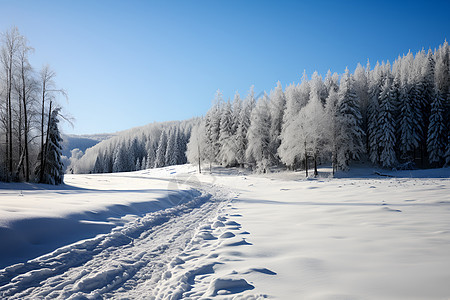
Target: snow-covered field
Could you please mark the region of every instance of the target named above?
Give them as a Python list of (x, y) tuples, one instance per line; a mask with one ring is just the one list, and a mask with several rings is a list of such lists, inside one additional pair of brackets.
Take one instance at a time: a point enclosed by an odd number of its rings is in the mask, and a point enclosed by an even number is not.
[(88, 175), (66, 175), (64, 187), (24, 184), (0, 184), (0, 288), (0, 299), (38, 299), (45, 298), (74, 299), (125, 298), (132, 299), (227, 298), (326, 299), (449, 299), (450, 293), (450, 169), (392, 172), (393, 177), (374, 175), (373, 170), (362, 168), (336, 178), (321, 177), (314, 179), (305, 179), (303, 173), (275, 173), (263, 175), (250, 175), (237, 170), (216, 169), (199, 175), (194, 167), (185, 165), (127, 173)]

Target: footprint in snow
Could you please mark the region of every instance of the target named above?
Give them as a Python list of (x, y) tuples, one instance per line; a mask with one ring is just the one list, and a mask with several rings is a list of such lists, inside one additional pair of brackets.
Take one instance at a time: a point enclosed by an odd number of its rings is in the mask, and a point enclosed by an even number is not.
[(247, 290), (251, 290), (255, 288), (254, 286), (248, 283), (245, 279), (232, 278), (228, 278), (217, 278), (212, 281), (207, 291), (203, 296), (205, 297), (209, 297), (221, 295), (227, 295), (241, 293)]
[(212, 229), (213, 228), (225, 227), (225, 224), (223, 222), (219, 221), (215, 221), (212, 225)]
[(392, 209), (388, 207), (383, 207), (384, 210), (392, 212), (403, 212), (400, 210), (396, 209)]
[(170, 264), (171, 267), (175, 267), (173, 266), (184, 264), (185, 262), (184, 260), (178, 257), (177, 257), (175, 258), (174, 258), (172, 262)]
[(225, 246), (232, 247), (244, 245), (254, 245), (248, 242), (244, 239), (242, 237), (242, 239), (236, 242), (230, 242), (223, 245)]
[(216, 237), (211, 234), (212, 233), (205, 231), (200, 232), (197, 236), (198, 236), (198, 237), (203, 239), (204, 240), (213, 240), (217, 239)]
[(247, 271), (242, 274), (247, 274), (255, 272), (260, 273), (262, 273), (268, 275), (277, 275), (277, 273), (270, 270), (266, 268), (251, 268)]
[(227, 231), (228, 232), (224, 232), (220, 237), (222, 239), (226, 238), (230, 238), (235, 237), (235, 234), (231, 232)]
[(230, 221), (225, 222), (225, 225), (230, 226), (240, 226), (242, 225), (234, 221), (230, 220)]

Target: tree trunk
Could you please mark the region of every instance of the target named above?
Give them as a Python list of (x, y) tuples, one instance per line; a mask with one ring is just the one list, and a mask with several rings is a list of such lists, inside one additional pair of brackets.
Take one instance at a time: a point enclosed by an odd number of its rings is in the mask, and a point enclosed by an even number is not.
[(337, 171), (337, 151), (336, 146), (334, 146), (332, 156), (332, 171), (333, 177)]
[(12, 174), (13, 168), (13, 159), (12, 154), (13, 150), (12, 143), (12, 104), (11, 100), (12, 86), (12, 69), (13, 53), (11, 49), (10, 56), (9, 66), (8, 83), (7, 91), (8, 111), (8, 141), (9, 143), (8, 148), (9, 146), (8, 155), (8, 168), (9, 174)]
[(200, 150), (200, 146), (198, 143), (198, 160), (199, 174), (201, 174), (201, 161)]
[(29, 161), (28, 140), (28, 118), (27, 113), (26, 92), (26, 85), (24, 69), (23, 60), (22, 63), (22, 98), (23, 102), (24, 122), (24, 143), (25, 165), (25, 169), (24, 167), (25, 175), (25, 181), (29, 182), (30, 176), (29, 165)]
[[(44, 151), (44, 131), (45, 111), (45, 104), (46, 84), (46, 74), (43, 78), (43, 80), (42, 85), (43, 83), (42, 92), (42, 98), (41, 117), (41, 154), (42, 152), (40, 164), (42, 167), (44, 164), (44, 155), (43, 157)], [(42, 180), (41, 174), (40, 176), (40, 180)]]
[[(22, 139), (22, 115), (22, 97), (20, 89), (18, 92), (19, 96), (19, 116), (17, 121), (18, 125), (18, 133), (17, 137), (18, 145), (20, 156), (18, 157), (20, 157), (19, 161), (21, 159), (23, 154)], [(19, 165), (22, 163), (20, 161), (17, 166), (16, 169), (19, 170), (17, 173), (16, 171), (16, 177), (17, 178), (13, 179), (18, 181), (20, 173), (20, 171)]]
[(315, 151), (314, 156), (314, 176), (318, 176), (317, 163), (317, 154)]
[(305, 169), (306, 177), (308, 177), (308, 158), (306, 146), (306, 139), (304, 143), (305, 151)]
[(40, 178), (40, 182), (43, 182), (44, 173), (46, 161), (47, 154), (49, 141), (49, 131), (51, 119), (52, 103), (52, 101), (50, 101), (49, 108), (47, 128), (46, 138), (45, 142), (45, 146), (42, 153), (41, 157), (42, 165), (41, 163)]

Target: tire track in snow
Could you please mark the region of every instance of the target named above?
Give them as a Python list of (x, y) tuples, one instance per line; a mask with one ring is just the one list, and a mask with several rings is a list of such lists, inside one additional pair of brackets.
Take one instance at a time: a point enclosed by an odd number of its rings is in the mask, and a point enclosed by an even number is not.
[(199, 224), (215, 216), (223, 200), (192, 190), (193, 199), (186, 203), (161, 211), (148, 214), (129, 223), (122, 227), (116, 228), (110, 233), (60, 248), (49, 254), (27, 262), (8, 267), (0, 271), (0, 299), (22, 299), (26, 298), (41, 299), (91, 299), (132, 297), (139, 298), (145, 294), (145, 298), (151, 298), (153, 286), (163, 277), (168, 265), (172, 259), (182, 252), (194, 235)]

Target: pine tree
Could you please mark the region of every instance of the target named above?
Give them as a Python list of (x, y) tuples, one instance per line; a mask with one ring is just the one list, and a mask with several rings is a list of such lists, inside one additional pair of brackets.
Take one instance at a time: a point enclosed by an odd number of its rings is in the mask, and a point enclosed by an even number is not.
[(331, 154), (331, 158), (333, 174), (334, 175), (338, 169), (337, 160), (338, 141), (339, 129), (337, 109), (337, 104), (339, 100), (338, 92), (333, 89), (330, 92), (326, 102), (324, 123), (325, 127), (324, 133), (325, 141), (325, 150)]
[(113, 171), (114, 172), (127, 172), (135, 170), (135, 162), (134, 164), (133, 159), (129, 154), (129, 146), (126, 145), (126, 142), (121, 142), (117, 147), (114, 154)]
[(228, 100), (222, 107), (220, 123), (219, 143), (220, 145), (219, 161), (222, 165), (227, 166), (232, 166), (235, 162), (235, 157), (233, 157), (232, 144), (234, 142), (232, 139), (232, 132), (233, 128), (232, 119), (232, 109), (231, 104)]
[(165, 156), (165, 166), (176, 165), (178, 161), (178, 152), (179, 152), (177, 139), (178, 135), (178, 133), (177, 128), (172, 128), (172, 130), (170, 130), (168, 139), (167, 144)]
[(232, 128), (231, 132), (233, 136), (235, 136), (237, 132), (240, 122), (240, 116), (242, 108), (242, 101), (238, 92), (236, 92), (234, 98), (232, 108)]
[(272, 155), (269, 150), (270, 134), (270, 121), (269, 102), (267, 94), (264, 94), (264, 96), (258, 100), (255, 108), (252, 112), (250, 126), (247, 133), (248, 145), (246, 152), (246, 160), (255, 163), (256, 171), (265, 173), (269, 171), (270, 164), (273, 160)]
[(380, 102), (380, 108), (378, 124), (379, 128), (379, 146), (381, 150), (380, 158), (380, 162), (383, 167), (391, 167), (395, 166), (397, 162), (395, 150), (396, 140), (396, 127), (395, 116), (396, 102), (394, 91), (392, 90), (393, 86), (393, 80), (390, 74), (388, 74), (384, 82), (380, 95), (379, 104)]
[(380, 161), (379, 136), (379, 128), (378, 124), (380, 107), (379, 101), (379, 97), (383, 81), (383, 75), (382, 68), (378, 62), (375, 67), (371, 74), (369, 85), (369, 101), (367, 109), (367, 137), (366, 141), (367, 143), (367, 147), (370, 160), (374, 163), (379, 163)]
[(325, 87), (327, 91), (327, 99), (332, 91), (337, 93), (339, 88), (339, 74), (336, 73), (336, 72), (332, 74), (330, 69), (329, 71), (328, 69), (324, 82)]
[(167, 146), (167, 135), (165, 130), (162, 130), (158, 144), (157, 150), (156, 151), (155, 162), (154, 167), (157, 168), (164, 167), (166, 162), (165, 157)]
[(400, 146), (399, 148), (402, 160), (407, 161), (414, 162), (415, 157), (414, 156), (416, 149), (418, 148), (422, 133), (422, 129), (421, 125), (422, 121), (420, 113), (420, 104), (418, 104), (418, 97), (417, 90), (414, 89), (415, 78), (413, 74), (413, 56), (410, 52), (402, 58), (401, 65), (401, 80), (399, 92), (399, 138)]
[(448, 131), (447, 141), (446, 152), (444, 156), (445, 160), (445, 166), (450, 166), (450, 131)]
[(147, 156), (146, 154), (147, 159), (146, 160), (146, 164), (145, 168), (148, 169), (154, 168), (155, 166), (156, 155), (157, 147), (157, 141), (156, 143), (153, 141), (149, 140), (146, 142)]
[(363, 146), (363, 141), (364, 133), (361, 128), (361, 116), (358, 103), (358, 100), (353, 88), (352, 79), (347, 68), (341, 79), (338, 97), (339, 99), (337, 105), (337, 116), (339, 129), (338, 140), (337, 161), (339, 168), (344, 170), (348, 169), (349, 161), (352, 160), (359, 159), (361, 153), (364, 151)]
[[(353, 74), (355, 92), (359, 101), (360, 111), (361, 111), (362, 121), (361, 126), (365, 133), (367, 132), (368, 126), (368, 116), (367, 112), (369, 103), (369, 88), (368, 84), (367, 71), (359, 62)], [(367, 140), (364, 142), (366, 149), (368, 149)]]
[(279, 157), (277, 153), (279, 147), (281, 143), (281, 134), (283, 121), (283, 117), (286, 106), (286, 99), (280, 82), (278, 82), (275, 90), (271, 92), (270, 97), (270, 111), (271, 115), (270, 134), (270, 141), (269, 150), (273, 155), (273, 157), (277, 160), (273, 162), (277, 164), (279, 163)]
[(435, 98), (431, 104), (431, 112), (429, 125), (428, 129), (428, 133), (427, 148), (429, 155), (429, 163), (439, 166), (443, 162), (446, 149), (446, 141), (448, 134), (444, 121), (444, 115), (445, 111), (444, 106), (444, 100), (439, 90), (435, 92)]
[(219, 142), (220, 132), (220, 124), (222, 104), (223, 100), (222, 97), (222, 93), (218, 90), (215, 97), (213, 105), (207, 113), (205, 117), (205, 127), (207, 147), (209, 151), (207, 159), (210, 163), (210, 167), (212, 163), (219, 162), (219, 157), (221, 146)]
[(96, 159), (94, 166), (93, 173), (103, 173), (104, 171), (104, 165), (103, 167), (104, 159), (103, 154), (104, 153), (100, 152)]
[(42, 183), (57, 185), (63, 183), (64, 172), (63, 171), (64, 166), (61, 160), (62, 150), (61, 142), (63, 141), (60, 134), (58, 126), (59, 118), (58, 118), (60, 109), (57, 108), (52, 111), (50, 116), (47, 135), (48, 137), (43, 150), (39, 155), (39, 159), (44, 155), (44, 160), (38, 159), (38, 163), (39, 162), (43, 161), (43, 165), (39, 163), (36, 168), (35, 173), (39, 178), (40, 175), (39, 182)]
[(236, 158), (238, 164), (242, 167), (246, 164), (246, 152), (248, 144), (247, 133), (248, 135), (248, 130), (251, 124), (250, 118), (253, 110), (254, 110), (256, 103), (254, 94), (253, 85), (250, 90), (248, 95), (244, 101), (242, 109), (239, 116), (239, 125), (237, 129), (235, 140)]
[[(227, 150), (222, 153), (222, 158), (227, 165), (232, 166), (239, 164), (239, 153), (241, 152), (245, 153), (245, 149), (241, 150), (242, 145), (239, 143), (242, 142), (241, 137), (246, 137), (246, 133), (242, 134), (240, 126), (242, 121), (241, 116), (243, 108), (242, 106), (242, 102), (238, 93), (236, 93), (233, 101), (231, 117), (231, 129), (229, 138), (226, 139), (226, 145), (221, 146)], [(247, 117), (249, 119), (250, 115), (249, 113)]]
[(445, 41), (444, 44), (439, 47), (435, 54), (435, 81), (436, 89), (442, 97), (444, 104), (444, 115), (443, 119), (444, 123), (447, 133), (446, 150), (444, 154), (445, 164), (450, 166), (450, 49), (449, 45), (447, 41)]
[(141, 163), (140, 168), (140, 170), (145, 170), (147, 167), (147, 156), (144, 156)]

